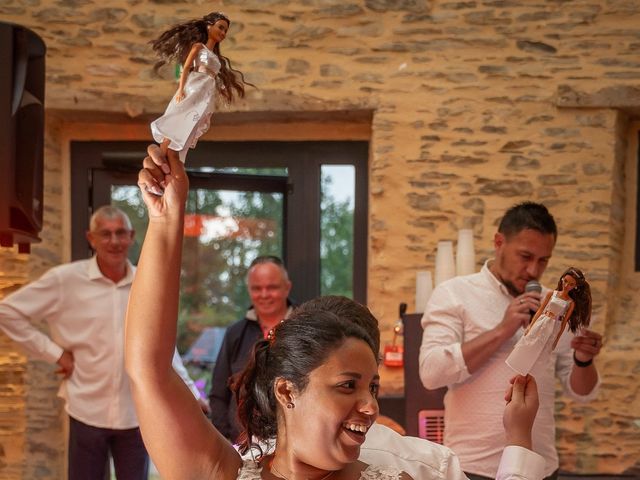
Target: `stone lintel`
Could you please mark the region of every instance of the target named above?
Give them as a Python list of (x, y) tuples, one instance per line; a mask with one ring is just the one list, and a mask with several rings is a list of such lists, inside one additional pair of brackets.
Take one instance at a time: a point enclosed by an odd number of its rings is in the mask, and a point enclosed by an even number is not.
[(567, 84), (558, 86), (556, 93), (556, 106), (560, 108), (599, 108), (618, 109), (634, 115), (640, 115), (640, 85), (635, 86), (629, 85), (621, 85), (606, 87), (600, 89), (594, 92), (581, 91)]

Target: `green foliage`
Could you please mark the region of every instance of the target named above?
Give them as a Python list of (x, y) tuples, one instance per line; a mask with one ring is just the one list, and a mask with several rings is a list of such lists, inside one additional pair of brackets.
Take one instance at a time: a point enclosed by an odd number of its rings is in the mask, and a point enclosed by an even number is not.
[[(323, 195), (321, 205), (321, 243), (320, 247), (321, 263), (321, 276), (320, 281), (321, 295), (341, 295), (352, 298), (353, 292), (353, 228), (354, 224), (353, 211), (349, 200), (339, 201), (330, 196)], [(331, 177), (322, 176), (322, 192), (327, 192), (331, 184)]]

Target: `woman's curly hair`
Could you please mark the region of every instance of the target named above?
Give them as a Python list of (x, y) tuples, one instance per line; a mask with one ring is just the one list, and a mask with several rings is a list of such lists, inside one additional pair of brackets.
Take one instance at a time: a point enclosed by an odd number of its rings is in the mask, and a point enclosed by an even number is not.
[[(200, 19), (191, 20), (173, 27), (163, 33), (157, 38), (151, 42), (152, 48), (161, 59), (154, 65), (155, 72), (163, 65), (170, 62), (179, 62), (185, 68), (192, 68), (184, 63), (193, 45), (197, 43), (207, 44), (208, 36), (208, 26), (213, 25), (220, 20), (225, 20), (230, 26), (230, 20), (226, 15), (220, 12), (213, 12)], [(216, 43), (213, 49), (220, 61), (221, 67), (217, 76), (216, 87), (219, 93), (231, 103), (234, 99), (234, 91), (240, 97), (244, 97), (245, 91), (244, 85), (254, 85), (245, 81), (243, 73), (233, 68), (229, 59), (220, 53), (220, 44)]]

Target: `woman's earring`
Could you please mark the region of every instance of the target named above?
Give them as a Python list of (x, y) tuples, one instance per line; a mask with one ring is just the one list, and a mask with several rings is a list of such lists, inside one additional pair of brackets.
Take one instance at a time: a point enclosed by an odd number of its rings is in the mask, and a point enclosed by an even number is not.
[(289, 409), (293, 409), (295, 405), (294, 404), (293, 402), (287, 402), (286, 404), (286, 408)]

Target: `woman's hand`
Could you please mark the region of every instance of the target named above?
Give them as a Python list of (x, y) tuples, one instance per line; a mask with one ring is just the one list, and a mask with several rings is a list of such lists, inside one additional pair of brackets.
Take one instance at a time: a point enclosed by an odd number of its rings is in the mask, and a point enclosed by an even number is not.
[(530, 449), (532, 448), (532, 438), (531, 434), (533, 425), (539, 406), (539, 401), (537, 389), (537, 385), (534, 378), (530, 375), (524, 376), (519, 375), (514, 377), (510, 381), (511, 384), (505, 395), (506, 406), (503, 417), (503, 423), (506, 435), (507, 445), (515, 445), (524, 447)]
[(143, 162), (143, 167), (138, 176), (138, 185), (141, 190), (144, 201), (148, 209), (150, 221), (171, 218), (183, 211), (188, 193), (189, 181), (183, 164), (179, 159), (178, 152), (167, 148), (165, 153), (158, 145), (152, 144), (147, 149), (148, 155)]

